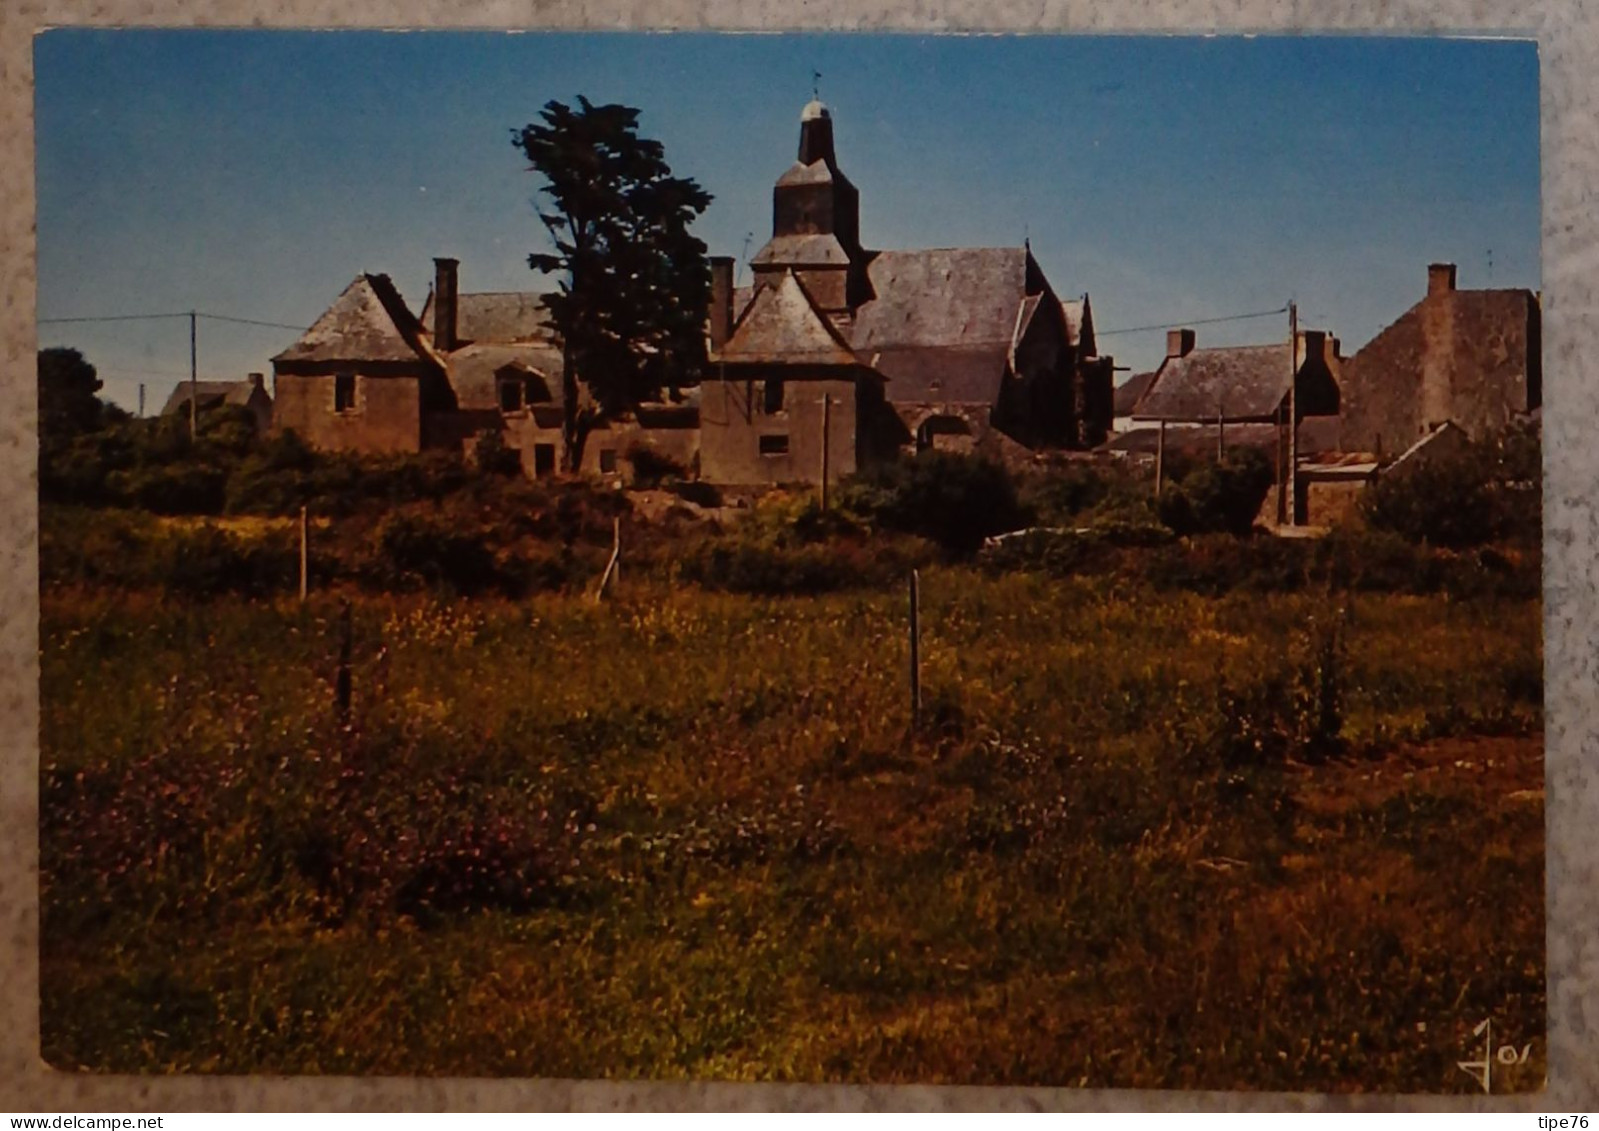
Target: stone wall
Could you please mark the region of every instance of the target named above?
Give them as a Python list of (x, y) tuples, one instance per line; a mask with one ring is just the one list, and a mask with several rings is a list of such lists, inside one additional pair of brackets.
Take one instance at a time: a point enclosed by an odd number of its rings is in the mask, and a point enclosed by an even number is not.
[(1535, 297), (1525, 291), (1445, 291), (1428, 296), (1344, 363), (1341, 407), (1343, 444), (1346, 448), (1397, 455), (1444, 420), (1452, 420), (1477, 438), (1498, 430), (1517, 416), (1539, 406), (1541, 397), (1540, 314)]
[(422, 378), (415, 375), (368, 375), (356, 372), (354, 406), (343, 412), (334, 411), (335, 377), (332, 373), (311, 375), (279, 373), (275, 380), (274, 428), (279, 431), (293, 429), (312, 447), (324, 450), (341, 450), (365, 453), (404, 453), (422, 450)]
[[(857, 380), (853, 377), (837, 377), (837, 368), (812, 371), (797, 367), (771, 367), (745, 378), (706, 381), (702, 387), (700, 443), (700, 477), (711, 483), (729, 486), (759, 486), (792, 483), (815, 484), (821, 482), (824, 396), (832, 400), (826, 416), (830, 482), (855, 472), (862, 441), (870, 448), (872, 439), (863, 436), (857, 408)], [(785, 373), (781, 409), (766, 412), (765, 377)]]

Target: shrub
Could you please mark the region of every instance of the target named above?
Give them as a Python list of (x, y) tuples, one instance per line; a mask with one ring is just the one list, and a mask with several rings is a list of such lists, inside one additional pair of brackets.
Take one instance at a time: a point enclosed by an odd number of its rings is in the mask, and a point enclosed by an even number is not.
[(481, 533), (458, 530), (428, 516), (402, 512), (388, 516), (378, 527), (374, 536), (372, 571), (379, 584), (404, 588), (441, 588), (464, 595), (478, 593), (498, 583), (500, 579), (493, 552)]
[(637, 443), (627, 449), (625, 456), (632, 469), (632, 480), (635, 485), (643, 487), (654, 487), (667, 480), (682, 480), (687, 474), (687, 469), (679, 462), (645, 444)]
[(685, 501), (704, 508), (717, 508), (723, 506), (723, 499), (720, 491), (712, 484), (703, 481), (686, 480), (667, 484), (667, 489)]
[(1159, 589), (1189, 591), (1213, 597), (1237, 589), (1259, 592), (1294, 591), (1304, 587), (1311, 575), (1315, 545), (1306, 541), (1263, 537), (1238, 537), (1222, 534), (1205, 534), (1151, 552), (1142, 560), (1144, 574)]
[(1432, 458), (1418, 465), (1383, 473), (1364, 495), (1360, 506), (1365, 520), (1374, 528), (1391, 531), (1411, 541), (1449, 548), (1476, 547), (1493, 539), (1499, 530), (1489, 470), (1475, 446), (1455, 454)]
[(953, 555), (971, 555), (987, 537), (1026, 526), (1029, 517), (1006, 470), (998, 464), (981, 457), (929, 450), (911, 458), (877, 465), (845, 482), (839, 492), (839, 505), (882, 527), (928, 538)]
[(1221, 461), (1204, 465), (1165, 487), (1158, 503), (1160, 519), (1178, 534), (1219, 533), (1248, 535), (1263, 501), (1274, 480), (1274, 473), (1269, 457), (1255, 448), (1231, 450)]
[(1041, 525), (1061, 526), (1069, 524), (1079, 516), (1106, 502), (1116, 484), (1109, 469), (1079, 464), (1070, 464), (1062, 468), (1053, 469), (1026, 477), (1020, 488), (1020, 500)]
[(106, 479), (106, 486), (119, 501), (161, 515), (216, 515), (222, 512), (226, 498), (227, 472), (221, 468), (204, 464), (183, 462), (164, 465), (145, 466), (129, 471), (111, 472)]
[(501, 476), (520, 476), (523, 470), (520, 452), (507, 446), (502, 430), (488, 428), (478, 436), (473, 446), (473, 463), (477, 470), (483, 474)]
[(916, 543), (880, 542), (871, 545), (858, 541), (843, 540), (796, 545), (737, 534), (704, 539), (689, 546), (677, 560), (678, 575), (705, 588), (740, 593), (768, 595), (814, 594), (853, 588), (874, 588), (897, 583), (926, 558)]
[(134, 578), (178, 596), (214, 596), (230, 593), (257, 596), (288, 591), (294, 586), (298, 567), (297, 547), (287, 536), (246, 539), (232, 534), (207, 521), (195, 527), (164, 527), (154, 534), (131, 565)]

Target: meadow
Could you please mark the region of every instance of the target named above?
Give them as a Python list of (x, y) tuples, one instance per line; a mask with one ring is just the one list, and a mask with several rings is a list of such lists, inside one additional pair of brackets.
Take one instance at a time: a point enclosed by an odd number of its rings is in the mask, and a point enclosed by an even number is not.
[(907, 696), (906, 598), (897, 585), (783, 596), (720, 592), (638, 573), (602, 604), (575, 590), (470, 599), (350, 591), (349, 710), (337, 705), (344, 610), (339, 597), (177, 600), (146, 592), (51, 587), (41, 605), (42, 1054), (57, 1068), (116, 1072), (379, 1073), (1471, 1092), (1472, 1029), (1485, 1018), (1528, 1059), (1495, 1069), (1494, 1091), (1541, 1088), (1545, 1007), (1540, 603), (1535, 599), (1316, 590), (1199, 594), (1117, 574), (1081, 577), (936, 564), (922, 571), (924, 714), (913, 726)]

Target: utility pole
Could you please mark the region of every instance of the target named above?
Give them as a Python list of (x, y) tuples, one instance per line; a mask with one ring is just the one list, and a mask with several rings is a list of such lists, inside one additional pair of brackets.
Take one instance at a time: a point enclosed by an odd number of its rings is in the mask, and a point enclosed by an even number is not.
[(1284, 422), (1283, 407), (1280, 402), (1276, 410), (1276, 421), (1274, 453), (1274, 461), (1276, 477), (1276, 497), (1277, 525), (1284, 525), (1286, 518), (1286, 479), (1285, 470), (1286, 440), (1284, 433)]
[(138, 387), (138, 417), (143, 418), (145, 410), (145, 383), (141, 382)]
[(197, 440), (197, 335), (196, 327), (197, 311), (191, 310), (188, 315), (190, 324), (190, 422), (191, 444)]
[(1218, 401), (1217, 418), (1217, 463), (1219, 464), (1224, 460), (1225, 454), (1224, 423), (1224, 412), (1222, 404)]
[(1162, 419), (1158, 423), (1156, 458), (1155, 463), (1155, 495), (1157, 499), (1161, 496), (1163, 486), (1166, 420)]
[(831, 393), (824, 393), (822, 409), (821, 481), (820, 493), (821, 509), (825, 512), (829, 507), (830, 441)]
[(1298, 489), (1297, 474), (1298, 456), (1297, 433), (1298, 421), (1297, 398), (1298, 347), (1297, 304), (1291, 299), (1288, 305), (1290, 329), (1290, 373), (1287, 476), (1287, 525), (1296, 527), (1298, 510)]

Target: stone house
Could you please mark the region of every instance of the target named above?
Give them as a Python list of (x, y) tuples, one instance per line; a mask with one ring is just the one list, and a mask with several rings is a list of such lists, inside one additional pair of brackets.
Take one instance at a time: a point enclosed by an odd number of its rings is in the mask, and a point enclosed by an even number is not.
[(753, 286), (734, 290), (731, 258), (713, 258), (710, 372), (702, 390), (702, 476), (716, 483), (818, 482), (826, 450), (828, 475), (840, 475), (898, 450), (941, 448), (976, 450), (1003, 457), (1042, 447), (1092, 447), (1109, 431), (1112, 360), (1096, 357), (1089, 301), (1061, 302), (1027, 247), (874, 251), (862, 247), (859, 234), (859, 193), (837, 165), (830, 111), (815, 100), (802, 110), (798, 159), (773, 186), (773, 235), (752, 259)]
[(1321, 330), (1300, 331), (1292, 360), (1287, 342), (1258, 345), (1198, 349), (1194, 330), (1183, 328), (1168, 331), (1167, 354), (1129, 412), (1133, 427), (1157, 425), (1275, 424), (1285, 420), (1292, 391), (1299, 418), (1338, 415), (1342, 361), (1337, 340)]
[[(278, 428), (295, 430), (315, 447), (373, 453), (411, 453), (427, 450), (471, 451), (481, 436), (494, 431), (520, 456), (528, 475), (553, 475), (559, 463), (563, 411), (561, 350), (554, 340), (541, 294), (526, 292), (459, 293), (457, 261), (435, 259), (435, 281), (420, 318), (413, 315), (387, 276), (362, 274), (294, 345), (273, 359), (279, 397)], [(582, 471), (625, 478), (631, 468), (627, 457), (637, 448), (649, 448), (674, 465), (691, 468), (698, 452), (698, 409), (691, 396), (675, 402), (643, 406), (624, 418), (602, 422), (585, 444)]]
[(200, 415), (221, 406), (232, 406), (246, 409), (252, 415), (257, 433), (264, 434), (270, 429), (273, 417), (273, 397), (266, 391), (263, 373), (250, 373), (244, 381), (181, 381), (173, 390), (161, 411), (161, 416), (189, 415), (191, 400)]
[(387, 276), (361, 273), (296, 343), (273, 358), (277, 399), (274, 426), (282, 431), (292, 429), (314, 448), (372, 453), (414, 453), (437, 444), (433, 418), (457, 408), (444, 361)]
[(1541, 407), (1541, 303), (1538, 295), (1526, 289), (1458, 290), (1454, 264), (1430, 264), (1427, 295), (1344, 363), (1342, 415), (1345, 446), (1377, 453), (1402, 451), (1446, 421), (1452, 421), (1472, 437), (1482, 438)]

